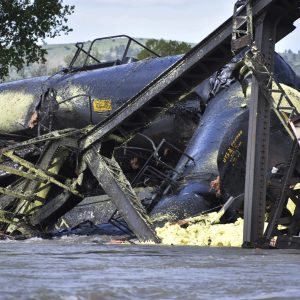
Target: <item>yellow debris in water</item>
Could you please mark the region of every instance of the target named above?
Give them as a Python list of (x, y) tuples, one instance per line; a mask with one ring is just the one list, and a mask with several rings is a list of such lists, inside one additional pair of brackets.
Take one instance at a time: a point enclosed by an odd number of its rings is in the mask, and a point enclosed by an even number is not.
[(293, 215), (296, 207), (292, 200), (290, 199), (288, 201), (287, 208)]
[(203, 246), (226, 247), (241, 247), (243, 240), (243, 219), (238, 219), (235, 223), (227, 224), (221, 224), (211, 225), (211, 221), (216, 213), (211, 213), (211, 214), (204, 216), (187, 219), (188, 226), (184, 226), (177, 224), (166, 223), (163, 228), (156, 228), (157, 235), (161, 238), (163, 244), (170, 245), (188, 245)]
[[(289, 199), (287, 204), (287, 208), (293, 215), (294, 213), (296, 206), (294, 202), (290, 199)], [(294, 190), (299, 190), (300, 188), (300, 183), (299, 183), (295, 185)], [(299, 100), (300, 102), (300, 97)]]

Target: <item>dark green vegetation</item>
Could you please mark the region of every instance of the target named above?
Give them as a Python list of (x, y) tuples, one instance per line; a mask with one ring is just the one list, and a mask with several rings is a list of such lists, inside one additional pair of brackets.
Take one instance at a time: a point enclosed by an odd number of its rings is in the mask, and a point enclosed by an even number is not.
[(47, 37), (54, 38), (62, 33), (66, 34), (72, 30), (66, 24), (67, 20), (67, 16), (73, 12), (75, 6), (63, 5), (61, 0), (54, 0), (50, 1), (46, 0), (14, 0), (6, 1), (2, 0), (0, 3), (0, 60), (1, 67), (0, 72), (0, 78), (3, 78), (9, 74), (9, 67), (14, 67), (20, 71), (24, 65), (28, 65), (36, 62), (45, 63), (46, 49), (39, 44)]
[[(149, 48), (154, 51), (161, 56), (164, 56), (181, 54), (185, 53), (192, 49), (192, 45), (184, 42), (180, 42), (172, 40), (168, 41), (167, 41), (163, 39), (158, 40), (154, 39), (149, 39), (146, 43), (145, 45)], [(143, 50), (138, 54), (138, 59), (144, 59), (148, 57), (149, 57), (149, 52), (145, 50)]]
[(282, 52), (281, 55), (290, 66), (291, 66), (298, 76), (300, 76), (300, 51), (297, 52), (299, 53), (294, 53), (290, 50), (286, 50), (283, 54)]

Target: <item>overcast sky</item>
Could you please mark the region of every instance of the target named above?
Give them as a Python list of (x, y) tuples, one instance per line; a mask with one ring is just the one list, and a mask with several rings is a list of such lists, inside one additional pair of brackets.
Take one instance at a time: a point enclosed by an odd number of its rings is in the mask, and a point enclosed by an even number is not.
[[(75, 5), (75, 12), (69, 19), (69, 25), (75, 30), (68, 35), (59, 37), (52, 40), (47, 40), (48, 43), (67, 43), (90, 40), (99, 37), (121, 34), (126, 34), (133, 37), (174, 39), (182, 41), (198, 43), (208, 34), (232, 15), (235, 0), (217, 0), (213, 1), (201, 0), (63, 0), (65, 4)], [(286, 49), (292, 49), (294, 52), (300, 50), (300, 22), (296, 22), (299, 28), (292, 34), (277, 45), (277, 50), (282, 51)]]

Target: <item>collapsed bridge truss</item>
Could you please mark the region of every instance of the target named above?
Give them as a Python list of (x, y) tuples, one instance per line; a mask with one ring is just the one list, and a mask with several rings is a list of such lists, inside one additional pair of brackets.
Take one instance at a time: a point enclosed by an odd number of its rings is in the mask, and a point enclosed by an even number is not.
[[(86, 196), (80, 188), (87, 170), (92, 173), (105, 193), (110, 197), (132, 231), (142, 241), (150, 240), (159, 242), (148, 216), (118, 163), (107, 153), (111, 153), (111, 140), (125, 142), (134, 136), (140, 129), (148, 126), (156, 117), (179, 101), (182, 96), (186, 94), (228, 62), (241, 49), (246, 46), (251, 46), (253, 35), (260, 54), (267, 58), (263, 66), (271, 75), (274, 44), (295, 29), (292, 23), (300, 17), (299, 9), (300, 1), (268, 0), (254, 0), (252, 1), (239, 1), (235, 8), (234, 16), (228, 20), (160, 75), (136, 95), (120, 107), (102, 122), (94, 126), (78, 130), (68, 129), (60, 131), (55, 131), (27, 141), (15, 144), (2, 150), (0, 170), (7, 173), (13, 174), (19, 178), (7, 187), (1, 187), (0, 191), (3, 195), (0, 200), (11, 203), (9, 211), (0, 211), (1, 231), (9, 234), (15, 231), (21, 232), (27, 226), (41, 230), (54, 223), (67, 211), (74, 207)], [(257, 79), (253, 85), (252, 102), (257, 103), (250, 116), (250, 134), (256, 131), (256, 142), (248, 143), (248, 156), (245, 201), (245, 245), (254, 245), (263, 235), (263, 222), (265, 210), (266, 168), (268, 141), (268, 116), (270, 109), (270, 101), (265, 101), (271, 91), (264, 89), (272, 83), (265, 81), (273, 77)], [(38, 152), (37, 148), (42, 149), (42, 153), (37, 153), (38, 159), (36, 163), (29, 162), (21, 152), (29, 148)], [(77, 164), (69, 173), (63, 174), (59, 170), (68, 160), (70, 156), (76, 157)], [(281, 211), (275, 211), (273, 223), (264, 236), (270, 241)], [(282, 190), (286, 191), (290, 177), (290, 171), (295, 159), (294, 155), (283, 179), (284, 185)], [(287, 193), (283, 192), (277, 205), (278, 209), (285, 205)], [(254, 75), (261, 67), (253, 57), (249, 58), (252, 63)], [(258, 109), (261, 113), (259, 119), (253, 120)], [(193, 158), (185, 156), (187, 162)], [(258, 172), (257, 165), (263, 166)], [(260, 86), (258, 82), (263, 82), (265, 86)], [(284, 93), (281, 99), (287, 99)], [(291, 125), (287, 124), (287, 128), (291, 129)], [(254, 179), (254, 173), (259, 175)], [(294, 111), (288, 115), (293, 116)], [(279, 84), (278, 90), (282, 91)], [(17, 164), (18, 168), (12, 166)]]

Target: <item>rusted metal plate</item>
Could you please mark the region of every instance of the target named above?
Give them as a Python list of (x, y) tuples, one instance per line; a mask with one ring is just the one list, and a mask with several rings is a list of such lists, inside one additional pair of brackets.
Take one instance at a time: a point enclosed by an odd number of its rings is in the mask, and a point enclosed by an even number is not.
[(110, 100), (102, 100), (94, 99), (93, 102), (93, 111), (96, 112), (104, 112), (111, 111), (112, 109), (112, 101)]

